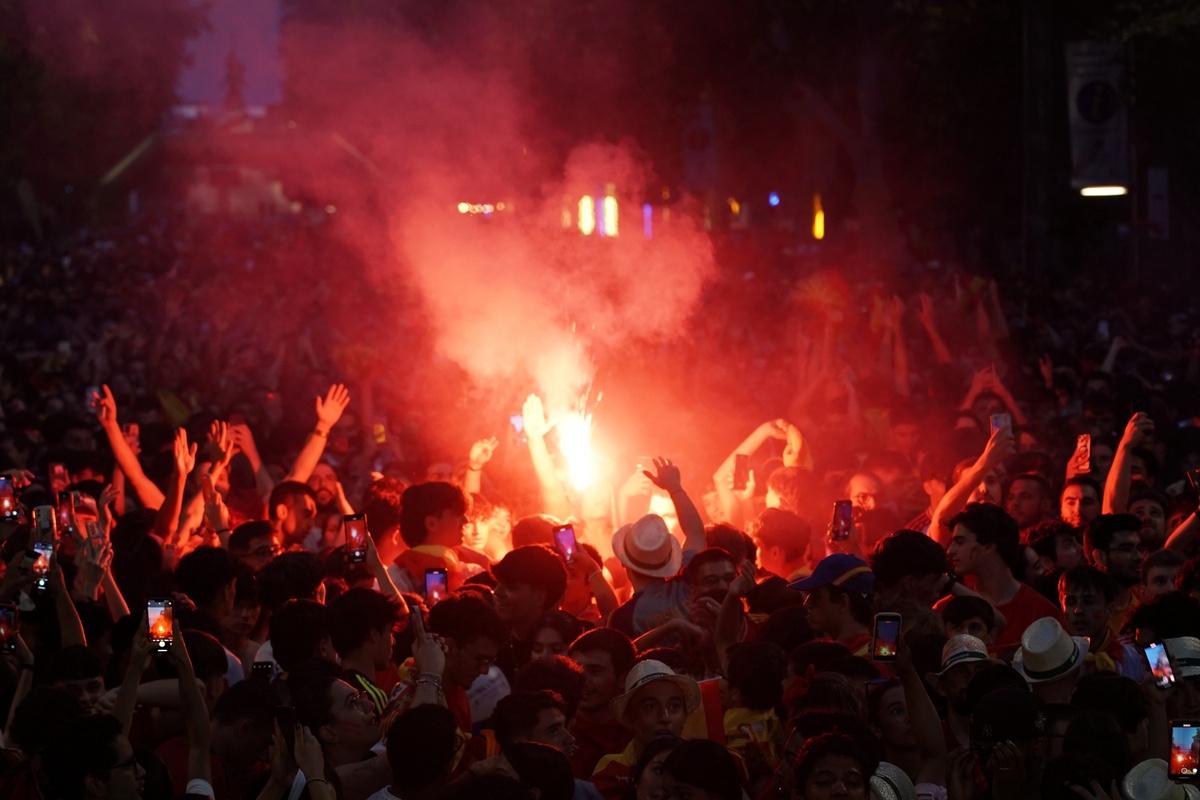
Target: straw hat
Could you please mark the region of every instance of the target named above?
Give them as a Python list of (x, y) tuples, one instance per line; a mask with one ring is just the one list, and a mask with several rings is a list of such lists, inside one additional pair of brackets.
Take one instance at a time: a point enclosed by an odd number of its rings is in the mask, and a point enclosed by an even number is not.
[(647, 514), (630, 525), (622, 526), (615, 534), (612, 542), (614, 553), (620, 562), (629, 569), (645, 576), (666, 578), (677, 574), (682, 564), (682, 550), (677, 540), (671, 535), (663, 518), (655, 514)]
[(1050, 681), (1063, 677), (1078, 669), (1085, 660), (1090, 644), (1086, 637), (1071, 637), (1058, 621), (1051, 617), (1044, 617), (1033, 622), (1022, 635), (1020, 648), (1015, 653), (1012, 665), (1030, 684)]
[(876, 800), (917, 800), (917, 794), (913, 782), (905, 772), (895, 765), (888, 762), (880, 762), (875, 772), (870, 779), (870, 794)]
[(1200, 789), (1193, 785), (1176, 783), (1169, 778), (1167, 762), (1156, 758), (1143, 761), (1135, 765), (1122, 780), (1120, 787), (1121, 793), (1126, 800), (1188, 800), (1192, 798), (1200, 798)]
[(1200, 675), (1200, 639), (1188, 636), (1168, 639), (1164, 641), (1168, 653), (1174, 665), (1176, 677), (1188, 677)]
[(701, 706), (702, 700), (700, 687), (695, 680), (688, 676), (676, 674), (672, 669), (662, 662), (650, 659), (635, 664), (626, 677), (626, 692), (611, 701), (611, 708), (617, 720), (624, 722), (626, 709), (635, 694), (646, 685), (658, 681), (670, 682), (679, 686), (683, 691), (687, 713), (690, 714)]

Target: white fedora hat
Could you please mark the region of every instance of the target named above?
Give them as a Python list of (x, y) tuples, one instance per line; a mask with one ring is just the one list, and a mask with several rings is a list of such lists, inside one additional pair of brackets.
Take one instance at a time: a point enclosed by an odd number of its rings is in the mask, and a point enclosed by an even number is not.
[(1086, 637), (1071, 637), (1058, 621), (1051, 617), (1043, 617), (1030, 624), (1022, 635), (1020, 648), (1015, 653), (1012, 665), (1030, 684), (1050, 681), (1063, 677), (1078, 669), (1085, 660), (1090, 644)]
[(611, 708), (617, 720), (624, 723), (627, 706), (639, 689), (653, 682), (664, 681), (676, 684), (683, 691), (687, 713), (691, 714), (703, 703), (700, 687), (694, 679), (688, 676), (676, 674), (668, 665), (656, 660), (648, 659), (635, 664), (628, 674), (626, 680), (626, 691), (611, 701)]
[(1200, 790), (1195, 785), (1175, 783), (1170, 779), (1167, 763), (1161, 759), (1154, 758), (1143, 761), (1134, 766), (1121, 781), (1120, 790), (1125, 800), (1189, 800), (1193, 798), (1200, 798)]
[(670, 577), (677, 574), (682, 564), (682, 552), (679, 543), (671, 534), (663, 518), (655, 514), (646, 514), (631, 525), (622, 526), (614, 535), (612, 544), (615, 555), (626, 568), (649, 577)]
[(1176, 677), (1187, 677), (1200, 675), (1200, 639), (1188, 636), (1168, 639), (1163, 642), (1174, 666)]

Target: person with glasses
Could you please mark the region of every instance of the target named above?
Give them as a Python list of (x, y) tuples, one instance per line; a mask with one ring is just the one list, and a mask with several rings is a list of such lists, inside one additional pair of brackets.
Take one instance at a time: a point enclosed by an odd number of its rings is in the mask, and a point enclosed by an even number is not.
[(1084, 550), (1091, 564), (1114, 580), (1118, 588), (1108, 619), (1108, 626), (1113, 636), (1119, 637), (1127, 623), (1144, 600), (1141, 588), (1141, 567), (1146, 551), (1140, 539), (1141, 520), (1133, 514), (1101, 514), (1089, 524), (1084, 536)]
[(230, 535), (228, 546), (229, 552), (245, 565), (255, 570), (261, 569), (281, 552), (277, 533), (270, 523), (265, 521), (251, 521), (238, 526)]

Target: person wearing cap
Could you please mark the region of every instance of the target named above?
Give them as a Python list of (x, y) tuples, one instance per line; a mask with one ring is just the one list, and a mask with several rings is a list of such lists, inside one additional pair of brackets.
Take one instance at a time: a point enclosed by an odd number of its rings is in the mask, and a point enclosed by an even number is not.
[(1012, 667), (1025, 678), (1033, 692), (1048, 703), (1068, 703), (1081, 674), (1081, 669), (1088, 654), (1089, 642), (1085, 637), (1071, 636), (1055, 618), (1047, 617), (1038, 620), (1028, 627), (1022, 636), (1020, 648), (1014, 655)]
[(674, 504), (685, 539), (682, 547), (671, 533), (662, 517), (656, 514), (648, 514), (616, 531), (612, 542), (614, 554), (625, 568), (634, 590), (633, 596), (613, 612), (608, 624), (633, 639), (673, 619), (681, 619), (687, 616), (686, 606), (691, 597), (691, 587), (678, 576), (680, 569), (705, 547), (704, 525), (700, 514), (682, 487), (679, 469), (666, 459), (655, 459), (656, 475), (645, 473), (657, 486), (668, 492)]
[[(1003, 657), (1020, 645), (1022, 634), (1033, 621), (1048, 616), (1060, 619), (1059, 609), (1045, 597), (1016, 577), (1024, 573), (1025, 553), (1020, 541), (1017, 522), (999, 506), (983, 503), (970, 505), (951, 520), (952, 537), (948, 550), (948, 556), (955, 574), (963, 577), (970, 576), (974, 578), (974, 590), (991, 604), (1006, 619), (1006, 625), (992, 646), (992, 654)], [(938, 610), (947, 601), (939, 601)]]
[(702, 705), (701, 690), (695, 680), (685, 675), (678, 675), (665, 664), (654, 660), (637, 662), (627, 675), (625, 692), (612, 700), (613, 716), (632, 730), (633, 738), (624, 751), (606, 756), (598, 761), (591, 781), (606, 799), (615, 800), (621, 797), (632, 778), (632, 770), (646, 745), (657, 738), (666, 736), (681, 738), (687, 717)]
[(966, 786), (970, 787), (970, 769), (976, 765), (983, 771), (993, 796), (1038, 798), (1041, 774), (1049, 753), (1049, 740), (1046, 732), (1047, 716), (1044, 701), (1034, 693), (1023, 689), (1006, 688), (993, 691), (978, 701), (974, 709), (971, 726), (971, 759), (966, 760), (967, 775), (959, 774), (951, 776), (950, 795), (962, 797), (975, 796), (971, 791), (956, 791), (954, 784), (962, 782), (966, 776)]
[(981, 665), (1004, 663), (989, 657), (986, 644), (979, 638), (965, 633), (950, 638), (943, 647), (940, 672), (927, 673), (926, 682), (945, 699), (948, 711), (943, 726), (948, 750), (970, 742), (970, 722), (971, 710), (967, 690), (971, 680)]
[(871, 599), (875, 585), (875, 578), (866, 562), (856, 556), (847, 554), (831, 554), (819, 562), (812, 575), (789, 585), (792, 589), (808, 592), (805, 602), (812, 628), (828, 638), (846, 645), (853, 655), (865, 657), (869, 653), (872, 635), (870, 628), (873, 617)]
[(1084, 565), (1075, 567), (1063, 573), (1058, 582), (1058, 595), (1067, 629), (1072, 635), (1086, 637), (1089, 641), (1088, 653), (1083, 668), (1084, 675), (1099, 672), (1113, 672), (1140, 682), (1146, 671), (1143, 658), (1132, 645), (1116, 637), (1108, 627), (1108, 619), (1117, 591), (1116, 583), (1107, 575), (1092, 567)]
[(1170, 719), (1200, 719), (1200, 638), (1189, 636), (1164, 639), (1164, 644), (1170, 656), (1175, 676), (1174, 691), (1167, 693), (1167, 711)]

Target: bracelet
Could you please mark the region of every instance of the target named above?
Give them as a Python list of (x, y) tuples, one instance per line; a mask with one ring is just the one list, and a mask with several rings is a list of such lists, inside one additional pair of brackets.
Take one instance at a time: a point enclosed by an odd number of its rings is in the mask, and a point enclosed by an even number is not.
[(327, 438), (329, 432), (325, 431), (322, 431), (318, 428), (314, 428), (312, 432), (314, 435), (323, 438)]
[(468, 471), (480, 472), (482, 471), (482, 467), (472, 467), (468, 465)]
[(322, 778), (313, 778), (311, 779), (306, 777), (306, 784), (319, 783), (323, 783), (327, 785), (330, 785), (328, 781)]
[(420, 673), (414, 681), (414, 685), (419, 686), (425, 684), (433, 685), (439, 693), (443, 691), (442, 676), (431, 673)]
[(218, 535), (225, 533), (230, 533), (231, 529), (227, 527), (224, 528), (216, 529), (215, 533)]

